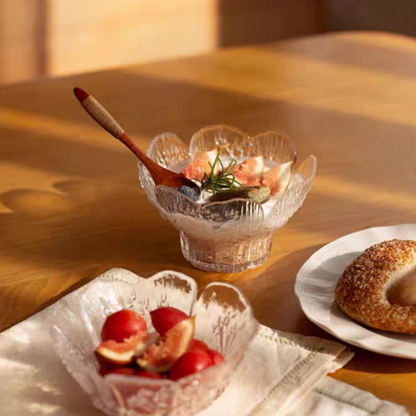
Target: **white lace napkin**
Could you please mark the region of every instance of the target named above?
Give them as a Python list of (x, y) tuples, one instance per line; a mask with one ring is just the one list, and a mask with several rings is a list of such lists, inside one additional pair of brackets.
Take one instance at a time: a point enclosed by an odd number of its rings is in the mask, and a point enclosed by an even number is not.
[[(383, 401), (368, 393), (332, 379), (325, 375), (343, 366), (353, 356), (343, 345), (322, 339), (285, 333), (262, 327), (236, 371), (230, 384), (221, 396), (199, 416), (296, 416), (360, 416), (364, 415), (389, 416), (409, 415), (403, 407)], [(102, 415), (92, 404), (89, 398), (67, 372), (55, 352), (49, 335), (51, 314), (59, 305), (59, 301), (50, 307), (0, 334), (0, 415), (26, 416), (31, 415), (87, 416)]]
[(223, 395), (208, 408), (199, 415), (204, 416), (224, 415), (231, 416), (366, 416), (370, 415), (383, 416), (404, 416), (409, 414), (405, 408), (389, 402), (383, 401), (371, 394), (326, 376), (345, 365), (354, 355), (342, 344), (318, 338), (286, 333), (262, 326), (230, 383)]

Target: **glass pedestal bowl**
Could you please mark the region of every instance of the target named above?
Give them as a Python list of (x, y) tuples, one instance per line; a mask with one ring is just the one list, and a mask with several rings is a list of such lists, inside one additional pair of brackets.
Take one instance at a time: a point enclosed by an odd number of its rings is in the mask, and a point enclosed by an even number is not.
[[(311, 155), (294, 168), (288, 189), (281, 194), (262, 205), (246, 199), (239, 199), (202, 205), (195, 202), (175, 189), (163, 186), (156, 186), (147, 169), (139, 162), (139, 174), (142, 185), (149, 199), (164, 218), (180, 231), (180, 240), (183, 255), (193, 266), (202, 270), (229, 273), (254, 268), (262, 264), (270, 255), (274, 231), (282, 227), (300, 207), (311, 189), (317, 165), (316, 158)], [(265, 132), (252, 137), (237, 129), (223, 124), (204, 128), (193, 135), (189, 147), (172, 133), (165, 133), (154, 138), (147, 153), (156, 163), (174, 171), (181, 171), (198, 153), (212, 150), (221, 146), (230, 157), (238, 160), (258, 156), (264, 156), (266, 164), (284, 163), (296, 159), (296, 150), (292, 141), (280, 132)]]
[[(259, 325), (253, 315), (251, 306), (239, 290), (228, 284), (215, 282), (208, 284), (197, 301), (197, 284), (193, 279), (183, 274), (171, 271), (161, 272), (146, 280), (125, 269), (112, 269), (82, 288), (64, 298), (55, 312), (53, 318), (52, 336), (56, 350), (67, 370), (90, 397), (94, 405), (109, 415), (118, 416), (186, 416), (195, 414), (208, 406), (223, 392), (257, 332)], [(154, 331), (149, 312), (163, 306), (173, 306), (195, 317), (195, 337), (203, 341), (212, 348), (219, 350), (225, 358), (224, 362), (176, 381), (112, 374), (103, 377), (98, 374), (99, 365), (93, 351), (100, 343), (100, 332), (106, 317), (112, 313), (125, 308), (136, 311), (144, 317), (150, 331)]]

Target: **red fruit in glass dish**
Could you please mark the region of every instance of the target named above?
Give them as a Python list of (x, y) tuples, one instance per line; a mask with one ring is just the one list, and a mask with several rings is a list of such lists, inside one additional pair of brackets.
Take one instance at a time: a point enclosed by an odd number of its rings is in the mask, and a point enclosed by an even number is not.
[(107, 374), (114, 374), (131, 375), (135, 375), (136, 373), (136, 372), (133, 368), (129, 367), (121, 367), (119, 368), (115, 368), (109, 371)]
[(209, 350), (209, 347), (202, 341), (194, 338), (191, 343), (188, 351), (201, 350), (205, 350), (203, 351)]
[(105, 376), (110, 370), (111, 372), (111, 368), (105, 365), (100, 365), (100, 367), (98, 371), (101, 376)]
[(200, 350), (196, 350), (192, 351), (188, 351), (178, 359), (172, 367), (170, 371), (169, 377), (173, 380), (177, 380), (187, 376), (201, 371), (209, 367), (213, 364), (212, 358), (210, 356), (206, 351)]
[(95, 351), (96, 357), (101, 364), (111, 367), (112, 366), (121, 366), (129, 364), (148, 347), (151, 338), (147, 332), (139, 332), (122, 342), (117, 342), (113, 340), (108, 340), (101, 343), (99, 347)]
[(164, 378), (162, 375), (155, 372), (149, 371), (143, 371), (136, 373), (136, 376), (141, 377), (156, 379), (160, 379)]
[(194, 329), (194, 318), (189, 318), (182, 321), (169, 330), (169, 331), (154, 344), (150, 345), (139, 358), (136, 359), (137, 364), (145, 370), (161, 373), (169, 370), (178, 358), (182, 356), (188, 349), (193, 337)]
[(101, 334), (102, 341), (112, 340), (120, 343), (139, 332), (147, 331), (147, 326), (146, 322), (142, 316), (135, 312), (130, 310), (121, 310), (107, 317), (102, 329)]
[(169, 330), (182, 321), (189, 318), (187, 314), (176, 308), (172, 307), (162, 307), (150, 312), (151, 319), (154, 327), (158, 333), (162, 336), (166, 334)]
[(101, 365), (99, 371), (100, 376), (104, 376), (108, 374), (116, 374), (133, 375), (136, 373), (134, 369), (130, 367), (110, 367), (103, 365)]
[(218, 364), (224, 361), (224, 357), (223, 356), (220, 352), (216, 350), (208, 349), (207, 352), (210, 356), (213, 362), (213, 366), (214, 365)]

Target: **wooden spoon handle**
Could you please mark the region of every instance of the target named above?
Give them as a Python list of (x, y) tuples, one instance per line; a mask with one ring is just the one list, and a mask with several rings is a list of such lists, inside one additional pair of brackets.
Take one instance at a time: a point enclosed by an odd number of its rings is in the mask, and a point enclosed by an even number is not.
[(198, 185), (188, 179), (181, 173), (175, 173), (159, 165), (146, 155), (123, 129), (114, 118), (96, 99), (80, 88), (74, 88), (74, 93), (76, 97), (88, 114), (101, 126), (108, 132), (128, 147), (141, 161), (145, 165), (152, 177), (156, 185), (162, 185), (175, 188), (180, 188), (184, 186), (199, 190)]
[(74, 94), (88, 114), (102, 127), (113, 136), (124, 143), (145, 165), (152, 175), (161, 173), (159, 172), (164, 169), (158, 165), (143, 152), (108, 111), (91, 95), (81, 89), (76, 87), (74, 90)]
[(80, 101), (83, 107), (97, 123), (112, 135), (119, 140), (124, 131), (120, 125), (108, 111), (92, 96), (88, 95), (84, 100)]

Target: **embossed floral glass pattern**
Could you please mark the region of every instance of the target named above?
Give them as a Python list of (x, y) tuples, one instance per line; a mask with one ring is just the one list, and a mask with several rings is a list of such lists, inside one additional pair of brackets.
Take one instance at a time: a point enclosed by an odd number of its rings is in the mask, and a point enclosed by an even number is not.
[[(69, 372), (79, 384), (90, 396), (95, 406), (110, 415), (140, 416), (144, 415), (167, 416), (182, 416), (195, 414), (209, 405), (225, 389), (234, 370), (239, 363), (258, 329), (258, 323), (254, 317), (250, 305), (239, 290), (225, 283), (210, 283), (197, 301), (197, 284), (193, 279), (180, 273), (169, 271), (161, 272), (148, 279), (144, 279), (124, 269), (112, 269), (90, 284), (63, 299), (62, 304), (53, 317), (54, 324), (52, 334), (57, 352)], [(161, 306), (174, 306), (195, 317), (195, 337), (204, 341), (212, 348), (219, 350), (226, 357), (224, 362), (176, 382), (166, 379), (158, 380), (114, 374), (102, 378), (98, 373), (98, 364), (93, 352), (100, 342), (100, 332), (106, 316), (125, 307), (139, 312), (146, 319), (149, 329), (153, 331), (149, 312)]]
[[(242, 199), (207, 204), (203, 206), (169, 187), (155, 185), (147, 169), (139, 162), (139, 174), (142, 185), (149, 199), (163, 217), (179, 230), (183, 256), (196, 267), (204, 270), (223, 272), (237, 272), (250, 268), (255, 268), (266, 260), (271, 251), (273, 232), (284, 225), (303, 203), (312, 186), (317, 164), (316, 158), (310, 155), (301, 163), (296, 165), (289, 188), (277, 198), (273, 206), (268, 210), (255, 202)], [(284, 163), (296, 159), (296, 150), (292, 141), (282, 133), (273, 131), (259, 134), (252, 137), (233, 127), (222, 125), (218, 125), (203, 128), (192, 136), (189, 148), (173, 133), (164, 133), (153, 140), (148, 151), (148, 156), (164, 167), (171, 168), (191, 161), (198, 153), (211, 150), (222, 145), (227, 145), (226, 150), (230, 157), (238, 159), (263, 155), (266, 161)]]

